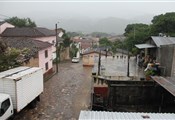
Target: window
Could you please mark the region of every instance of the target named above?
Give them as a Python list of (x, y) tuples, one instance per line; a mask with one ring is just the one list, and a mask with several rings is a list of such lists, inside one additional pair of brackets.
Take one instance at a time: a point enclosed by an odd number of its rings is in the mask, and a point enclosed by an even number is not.
[(10, 106), (10, 102), (9, 97), (8, 99), (3, 102), (2, 101), (0, 112), (0, 116), (2, 116), (7, 110)]
[(48, 70), (48, 63), (49, 62), (45, 63), (45, 69)]
[(45, 50), (45, 58), (49, 57), (48, 56), (48, 50)]
[(55, 47), (55, 42), (56, 44), (55, 40), (52, 40), (52, 43)]

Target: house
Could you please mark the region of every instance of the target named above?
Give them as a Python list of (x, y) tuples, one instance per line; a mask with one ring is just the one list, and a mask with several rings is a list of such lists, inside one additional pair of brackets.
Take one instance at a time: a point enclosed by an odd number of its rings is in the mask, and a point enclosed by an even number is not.
[(174, 76), (175, 74), (173, 71), (174, 71), (174, 67), (171, 67), (174, 65), (175, 61), (174, 57), (175, 57), (174, 53), (175, 37), (165, 37), (155, 36), (151, 36), (147, 41), (145, 44), (139, 44), (135, 45), (136, 47), (140, 49), (144, 49), (145, 57), (148, 55), (152, 57), (152, 58), (156, 58), (156, 61), (159, 62), (162, 68), (162, 74), (165, 76)]
[(25, 27), (20, 28), (17, 27), (13, 28), (8, 28), (3, 32), (1, 36), (4, 37), (26, 37), (31, 38), (35, 40), (38, 40), (43, 42), (47, 42), (52, 44), (52, 59), (55, 59), (56, 55), (56, 46), (55, 48), (56, 42), (56, 33), (53, 31), (46, 28), (36, 27), (33, 28)]
[(82, 54), (83, 66), (89, 66), (93, 67), (95, 64), (96, 63), (97, 63), (99, 59), (99, 55), (101, 51), (101, 56), (103, 59), (106, 55), (109, 56), (110, 54), (104, 51), (102, 51), (99, 49), (90, 49), (90, 50), (85, 52)]
[(19, 49), (21, 50), (25, 48), (29, 49), (29, 53), (27, 53), (27, 55), (22, 58), (23, 64), (24, 66), (35, 67), (39, 67), (43, 68), (44, 75), (46, 75), (51, 72), (52, 72), (52, 67), (53, 69), (52, 62), (52, 44), (48, 43), (49, 42), (44, 42), (30, 38), (22, 37), (2, 37), (4, 38), (0, 38), (3, 41), (7, 43), (8, 47), (13, 48)]
[(146, 42), (148, 43), (144, 44), (134, 45), (140, 49), (145, 49), (145, 55), (151, 55), (151, 56), (156, 58), (156, 61), (160, 63), (159, 67), (160, 69), (160, 76), (152, 76), (152, 79), (160, 85), (166, 90), (174, 96), (175, 96), (175, 78), (174, 80), (175, 74), (175, 37), (157, 37), (153, 36)]
[(95, 44), (97, 47), (98, 43), (97, 41), (99, 40), (95, 39), (83, 38), (78, 36), (74, 36), (76, 37), (71, 38), (71, 41), (74, 43), (80, 44), (80, 51), (79, 49), (80, 53), (81, 54), (82, 54), (87, 51), (89, 51)]
[(14, 25), (8, 23), (4, 21), (0, 21), (0, 36), (2, 32), (7, 28), (14, 28), (16, 26), (12, 26)]

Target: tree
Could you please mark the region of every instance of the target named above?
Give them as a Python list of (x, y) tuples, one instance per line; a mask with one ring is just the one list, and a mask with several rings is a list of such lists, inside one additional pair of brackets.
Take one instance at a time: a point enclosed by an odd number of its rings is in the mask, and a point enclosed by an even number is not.
[(5, 20), (6, 22), (10, 23), (15, 26), (18, 27), (36, 27), (36, 25), (34, 21), (33, 21), (29, 18), (19, 18), (16, 16), (17, 17), (13, 17)]
[(20, 54), (19, 50), (15, 49), (16, 48), (11, 49), (7, 48), (5, 52), (1, 53), (0, 54), (0, 72), (3, 71), (7, 70), (11, 68), (13, 68), (19, 66), (20, 66), (20, 62), (17, 61), (17, 59)]
[(135, 46), (133, 45), (137, 44), (141, 44), (146, 42), (145, 41), (150, 35), (150, 26), (145, 24), (128, 24), (130, 25), (126, 25), (128, 26), (126, 27), (124, 35), (127, 37), (125, 41), (124, 42), (125, 47), (131, 51)]
[(149, 27), (149, 25), (140, 23), (136, 23), (134, 24), (129, 24), (126, 26), (124, 35), (127, 36), (129, 35), (127, 34), (133, 33), (135, 31), (143, 31), (144, 32), (145, 30), (146, 32)]
[(7, 47), (6, 43), (1, 40), (0, 41), (0, 54), (4, 53), (6, 51)]
[(156, 16), (154, 16), (153, 20), (150, 22), (152, 22), (151, 29), (151, 34), (154, 35), (159, 35), (159, 33), (162, 33), (169, 36), (175, 36), (175, 12), (171, 12), (169, 13), (163, 14)]
[(30, 49), (25, 48), (21, 50), (19, 49), (13, 48), (9, 48), (4, 42), (0, 40), (0, 72), (3, 71), (8, 70), (8, 69), (16, 67), (22, 65), (24, 58), (28, 56), (29, 50)]
[(81, 36), (82, 38), (83, 34), (84, 33), (76, 32), (67, 32), (67, 35), (70, 37)]
[(112, 44), (111, 40), (110, 42), (105, 36), (105, 38), (101, 38), (99, 41), (100, 46), (111, 46)]
[(71, 58), (76, 57), (76, 55), (78, 51), (78, 49), (74, 43), (73, 42), (70, 48), (70, 56)]
[(63, 46), (65, 47), (69, 47), (71, 43), (70, 37), (69, 37), (67, 33), (66, 33), (61, 37), (64, 39), (63, 42)]
[(102, 38), (110, 36), (111, 35), (106, 33), (100, 32), (94, 32), (90, 34), (91, 36), (95, 37)]
[(116, 41), (112, 43), (112, 52), (114, 53), (118, 52), (116, 50), (117, 48), (122, 49), (126, 48), (125, 47), (123, 42), (119, 41)]

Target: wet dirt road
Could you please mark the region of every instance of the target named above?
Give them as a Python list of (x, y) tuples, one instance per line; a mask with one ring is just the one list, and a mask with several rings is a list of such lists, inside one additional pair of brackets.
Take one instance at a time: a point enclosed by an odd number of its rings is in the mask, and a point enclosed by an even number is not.
[(82, 63), (77, 63), (65, 62), (67, 63), (63, 63), (59, 64), (59, 73), (54, 76), (46, 82), (44, 84), (44, 92), (41, 96), (41, 100), (40, 101), (35, 109), (31, 109), (27, 108), (23, 109), (15, 118), (15, 120), (77, 120), (79, 116), (80, 110), (88, 110), (89, 104), (90, 106), (90, 102), (91, 96), (90, 98), (91, 82), (91, 68), (87, 67), (83, 68)]

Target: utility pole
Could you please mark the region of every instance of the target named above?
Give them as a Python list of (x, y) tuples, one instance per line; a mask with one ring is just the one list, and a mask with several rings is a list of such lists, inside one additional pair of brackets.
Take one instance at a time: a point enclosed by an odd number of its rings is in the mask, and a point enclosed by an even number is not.
[(98, 68), (98, 75), (100, 75), (101, 63), (101, 49), (99, 55)]
[(106, 54), (105, 55), (107, 59), (107, 56), (108, 48), (106, 46)]
[(129, 58), (130, 60), (129, 52), (129, 48), (128, 51), (128, 59), (127, 63), (128, 61), (127, 72), (127, 77), (129, 77)]
[[(56, 38), (56, 46), (55, 44), (56, 48), (56, 73), (58, 73), (58, 39), (57, 26), (57, 22), (55, 25)], [(59, 57), (59, 59), (60, 59), (60, 58)]]

